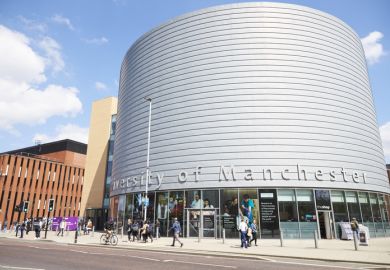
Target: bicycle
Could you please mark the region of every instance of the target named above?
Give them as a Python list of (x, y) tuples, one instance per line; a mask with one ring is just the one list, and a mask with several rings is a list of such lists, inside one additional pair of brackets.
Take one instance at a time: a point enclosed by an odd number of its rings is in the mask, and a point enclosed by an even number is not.
[(116, 246), (118, 243), (118, 238), (114, 231), (110, 232), (112, 233), (105, 232), (105, 233), (101, 235), (100, 239), (100, 243), (105, 245), (110, 244), (114, 246)]

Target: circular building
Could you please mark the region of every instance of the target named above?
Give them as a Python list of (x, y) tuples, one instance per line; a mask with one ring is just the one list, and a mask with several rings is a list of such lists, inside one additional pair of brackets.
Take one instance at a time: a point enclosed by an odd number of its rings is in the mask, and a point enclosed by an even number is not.
[[(176, 18), (146, 33), (131, 46), (125, 56), (121, 67), (117, 125), (111, 187), (111, 215), (121, 223), (129, 217), (137, 220), (146, 218), (160, 222), (160, 234), (167, 235), (174, 216), (179, 218), (186, 236), (220, 237), (223, 227), (228, 237), (237, 237), (236, 224), (242, 219), (257, 220), (263, 237), (278, 237), (281, 230), (286, 238), (310, 238), (316, 230), (324, 238), (349, 237), (348, 226), (353, 217), (366, 227), (372, 237), (385, 235), (390, 228), (388, 218), (389, 185), (363, 48), (360, 39), (350, 27), (336, 17), (307, 7), (278, 3), (244, 3), (219, 6), (196, 11)], [(150, 163), (147, 182), (148, 134), (150, 116)]]

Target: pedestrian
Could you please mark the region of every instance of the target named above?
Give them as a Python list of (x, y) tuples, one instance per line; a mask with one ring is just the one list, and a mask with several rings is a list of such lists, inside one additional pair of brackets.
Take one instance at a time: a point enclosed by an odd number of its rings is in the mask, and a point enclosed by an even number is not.
[(23, 221), (22, 220), (20, 227), (20, 231), (21, 235), (20, 238), (23, 238), (23, 234), (25, 230), (26, 226), (26, 223)]
[(149, 226), (147, 222), (145, 221), (141, 229), (141, 236), (143, 240), (146, 244), (147, 241), (148, 233), (148, 226)]
[(360, 229), (359, 231), (359, 226), (358, 222), (354, 216), (352, 219), (351, 226), (351, 228), (353, 232), (353, 235), (354, 233), (359, 241), (360, 236), (359, 238)]
[(18, 233), (20, 228), (20, 224), (17, 222), (15, 222), (15, 226), (14, 224), (16, 235), (14, 236), (18, 237)]
[(160, 223), (158, 219), (157, 218), (155, 226), (156, 228), (156, 239), (160, 238)]
[(171, 246), (175, 246), (175, 241), (177, 241), (179, 242), (181, 246), (179, 247), (183, 247), (183, 243), (179, 240), (179, 236), (181, 232), (181, 228), (180, 224), (175, 216), (174, 221), (174, 222), (171, 228), (171, 229), (173, 232), (173, 242)]
[(246, 248), (248, 247), (247, 238), (247, 232), (248, 228), (247, 224), (244, 219), (243, 217), (241, 220), (240, 226), (239, 224), (239, 229), (241, 237), (241, 248)]
[(150, 238), (151, 240), (152, 243), (153, 241), (153, 232), (154, 226), (153, 222), (149, 221), (147, 223), (147, 234), (146, 238)]
[(33, 222), (33, 225), (35, 233), (35, 239), (40, 239), (40, 229), (41, 231), (40, 223), (38, 218), (35, 218)]
[(91, 230), (92, 232), (93, 226), (93, 224), (91, 220), (92, 219), (88, 219), (87, 226), (87, 232), (88, 236)]
[(61, 219), (61, 221), (59, 225), (59, 229), (57, 235), (58, 237), (60, 233), (61, 233), (62, 238), (63, 236), (63, 235), (65, 227), (65, 219), (63, 219), (65, 218)]
[(136, 221), (135, 220), (132, 224), (131, 231), (131, 233), (133, 237), (132, 236), (133, 240), (132, 240), (134, 243), (135, 239), (139, 240), (138, 239), (139, 223)]
[(27, 236), (30, 230), (31, 232), (31, 220), (30, 219), (26, 219), (26, 234)]
[(129, 217), (127, 221), (127, 229), (128, 239), (129, 243), (131, 241), (132, 227), (132, 221)]
[[(8, 232), (7, 231), (7, 227), (8, 223), (7, 219), (5, 219), (4, 224), (4, 233)], [(1, 227), (0, 229), (1, 231)]]
[(258, 229), (256, 219), (254, 219), (251, 225), (250, 226), (250, 227), (252, 231), (252, 238), (249, 243), (250, 245), (253, 240), (255, 242), (255, 246), (257, 246), (257, 235)]

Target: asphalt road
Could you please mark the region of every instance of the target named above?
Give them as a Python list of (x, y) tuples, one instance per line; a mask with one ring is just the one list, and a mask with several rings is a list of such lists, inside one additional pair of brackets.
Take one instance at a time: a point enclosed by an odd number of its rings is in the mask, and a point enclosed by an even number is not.
[[(43, 241), (24, 241), (20, 239), (10, 239), (0, 238), (0, 269), (25, 270), (51, 269), (58, 270), (80, 269), (84, 270), (91, 269), (97, 270), (124, 269), (181, 270), (193, 269), (202, 270), (246, 269), (245, 270), (273, 269), (277, 270), (290, 269), (308, 270), (313, 269), (365, 269), (365, 266), (353, 264), (313, 261), (280, 259), (261, 257), (254, 259), (209, 256), (194, 254), (183, 254), (176, 252), (167, 252), (163, 251), (159, 252), (142, 250), (130, 250), (107, 247), (103, 247), (71, 245), (61, 244)], [(375, 268), (375, 266), (366, 266), (370, 268)]]

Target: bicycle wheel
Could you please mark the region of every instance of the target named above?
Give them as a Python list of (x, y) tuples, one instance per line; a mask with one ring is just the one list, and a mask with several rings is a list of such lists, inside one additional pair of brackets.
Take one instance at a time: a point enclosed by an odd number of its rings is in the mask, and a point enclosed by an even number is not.
[(116, 235), (112, 235), (110, 239), (110, 241), (111, 245), (116, 246), (118, 243), (118, 237)]
[(108, 244), (107, 237), (105, 234), (102, 234), (100, 238), (100, 244), (104, 244), (104, 245)]

